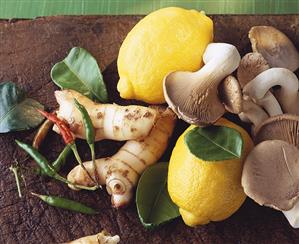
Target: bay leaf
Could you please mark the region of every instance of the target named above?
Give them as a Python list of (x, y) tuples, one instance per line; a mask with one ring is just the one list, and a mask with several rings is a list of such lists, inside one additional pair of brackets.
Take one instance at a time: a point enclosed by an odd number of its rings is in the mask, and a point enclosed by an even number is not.
[(51, 77), (55, 84), (59, 86), (62, 89), (71, 89), (76, 91), (88, 97), (93, 100), (98, 101), (103, 103), (108, 101), (108, 96), (106, 87), (99, 67), (95, 58), (88, 52), (84, 49), (79, 47), (73, 47), (66, 58), (60, 62), (56, 63), (52, 68), (51, 73)]
[(189, 149), (192, 154), (201, 159), (207, 161), (219, 161), (231, 159), (240, 158), (242, 153), (243, 141), (241, 134), (235, 129), (223, 126), (219, 126), (211, 125), (213, 126), (203, 127), (204, 128), (197, 127), (189, 131), (185, 136), (185, 142)]
[(168, 163), (163, 162), (148, 167), (144, 172), (140, 178), (137, 188), (136, 195), (136, 204), (139, 218), (144, 227), (148, 228), (152, 228), (161, 224), (169, 221), (179, 216), (180, 214), (178, 208), (172, 201), (168, 193), (167, 187), (167, 183)]
[(0, 85), (0, 133), (4, 133), (12, 131), (26, 130), (38, 126), (45, 118), (36, 110), (39, 109), (44, 110), (44, 106), (35, 100), (30, 98), (26, 98), (25, 94), (12, 82), (2, 82)]

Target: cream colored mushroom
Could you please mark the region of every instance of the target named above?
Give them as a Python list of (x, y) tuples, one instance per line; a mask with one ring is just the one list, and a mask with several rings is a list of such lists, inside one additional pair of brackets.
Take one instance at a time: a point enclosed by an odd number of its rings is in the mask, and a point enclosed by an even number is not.
[(243, 94), (249, 96), (255, 102), (259, 104), (269, 90), (270, 89), (275, 86), (280, 86), (280, 88), (276, 94), (276, 97), (283, 110), (284, 113), (299, 114), (299, 107), (298, 105), (299, 101), (298, 90), (299, 86), (298, 79), (294, 73), (287, 69), (283, 68), (271, 68), (261, 73), (243, 87)]
[[(277, 139), (285, 141), (299, 148), (299, 116), (288, 114), (284, 114), (282, 115), (276, 116), (268, 119), (261, 124), (261, 125), (256, 128), (256, 134), (254, 138), (256, 144), (265, 140), (270, 140)], [(297, 201), (293, 208), (287, 211), (283, 211), (284, 214), (293, 228), (299, 228), (299, 202)]]
[[(264, 71), (270, 68), (266, 61), (261, 54), (257, 53), (248, 53), (242, 58), (239, 66), (237, 72), (238, 80), (242, 88), (258, 75)], [(272, 116), (278, 115), (283, 113), (279, 104), (277, 100), (274, 96), (270, 91), (267, 91), (262, 99), (259, 99), (257, 104), (264, 108), (269, 115)], [(249, 100), (250, 98), (246, 99)]]
[(261, 53), (262, 55), (267, 61), (270, 67), (281, 67), (286, 68), (292, 71), (298, 70), (299, 64), (299, 53), (294, 45), (286, 35), (277, 29), (271, 26), (253, 26), (249, 32), (249, 38), (251, 42), (253, 51)]
[[(255, 143), (257, 144), (263, 141), (268, 140), (282, 140), (287, 142), (295, 146), (299, 149), (299, 116), (295, 115), (287, 114), (283, 114), (281, 115), (275, 116), (268, 119), (262, 123), (258, 126), (256, 128), (254, 139)], [(286, 211), (282, 211), (288, 220), (291, 226), (295, 228), (299, 228), (299, 204), (298, 199), (292, 209)]]
[(245, 161), (243, 169), (241, 182), (245, 193), (256, 202), (261, 205), (268, 206), (278, 210), (290, 210), (294, 205), (299, 196), (299, 151), (297, 147), (281, 140), (270, 140), (259, 143), (249, 154)]
[(254, 103), (249, 99), (243, 97), (242, 94), (240, 85), (237, 79), (234, 76), (230, 75), (226, 77), (219, 87), (219, 91), (220, 97), (227, 111), (236, 114), (240, 114), (255, 126), (259, 125), (261, 123), (269, 117), (265, 111), (261, 107)]
[(225, 109), (218, 97), (217, 90), (218, 86), (223, 79), (234, 71), (238, 67), (240, 60), (240, 56), (236, 47), (230, 44), (222, 43), (211, 43), (207, 47), (203, 56), (203, 60), (205, 64), (199, 71), (195, 72), (178, 71), (168, 74), (164, 79), (163, 86), (164, 96), (166, 101), (172, 110), (182, 119), (189, 123), (204, 126), (213, 123), (224, 114)]
[(261, 54), (256, 52), (254, 53), (250, 52), (252, 53), (248, 53), (241, 59), (240, 64), (237, 70), (237, 78), (240, 84), (241, 88), (243, 88), (246, 84), (257, 76), (257, 75), (270, 68), (270, 67), (267, 62)]

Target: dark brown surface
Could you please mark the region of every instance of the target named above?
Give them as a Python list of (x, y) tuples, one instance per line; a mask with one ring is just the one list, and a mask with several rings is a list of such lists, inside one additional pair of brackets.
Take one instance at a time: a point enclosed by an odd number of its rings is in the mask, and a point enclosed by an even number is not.
[[(72, 192), (64, 185), (55, 181), (34, 176), (26, 175), (27, 191), (22, 199), (18, 199), (14, 178), (8, 169), (15, 156), (21, 161), (25, 154), (15, 147), (14, 139), (31, 142), (34, 131), (4, 134), (0, 136), (0, 243), (56, 243), (71, 240), (86, 235), (93, 234), (104, 228), (113, 234), (119, 234), (123, 243), (299, 243), (299, 231), (291, 228), (282, 214), (269, 208), (260, 207), (248, 199), (238, 212), (225, 221), (195, 228), (190, 228), (184, 225), (180, 218), (155, 230), (149, 231), (144, 229), (140, 223), (136, 211), (135, 204), (131, 204), (129, 208), (118, 210), (110, 208), (110, 199), (105, 191), (92, 193), (88, 192)], [(117, 77), (115, 60), (121, 43), (127, 33), (140, 18), (132, 16), (112, 17), (96, 16), (92, 17), (53, 17), (41, 18), (30, 21), (0, 21), (0, 81), (9, 80), (15, 82), (20, 86), (32, 97), (37, 99), (49, 109), (53, 109), (56, 105), (53, 95), (53, 91), (58, 88), (50, 80), (50, 70), (53, 64), (65, 57), (72, 46), (80, 46), (85, 48), (95, 56), (104, 72), (105, 80), (108, 86), (111, 100), (123, 104), (128, 103), (120, 100), (115, 88)], [(273, 25), (285, 32), (299, 47), (299, 15), (288, 16), (213, 16), (215, 27), (215, 40), (235, 44), (242, 54), (250, 49), (247, 33), (252, 25)], [(101, 213), (92, 217), (53, 208), (29, 196), (28, 191), (59, 195), (82, 201), (99, 209)], [(53, 159), (63, 147), (60, 138), (52, 132), (42, 150), (49, 159)], [(97, 144), (97, 156), (101, 157), (113, 154), (121, 144), (109, 141), (104, 141)], [(80, 142), (80, 150), (85, 159), (89, 157), (87, 148)], [(178, 136), (186, 126), (181, 123), (176, 129), (174, 137)], [(63, 170), (66, 174), (74, 160), (70, 159), (69, 166)], [(29, 166), (35, 164), (30, 160), (23, 163)], [(166, 160), (171, 150), (167, 151)], [(173, 139), (170, 148), (176, 139)]]

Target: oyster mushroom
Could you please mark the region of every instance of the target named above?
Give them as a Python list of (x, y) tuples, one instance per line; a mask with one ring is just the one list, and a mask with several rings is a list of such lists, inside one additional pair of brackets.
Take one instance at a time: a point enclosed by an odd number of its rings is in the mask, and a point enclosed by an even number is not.
[(255, 102), (259, 104), (269, 90), (270, 89), (275, 86), (280, 86), (280, 88), (276, 94), (276, 97), (284, 112), (286, 113), (299, 114), (299, 107), (298, 105), (299, 101), (298, 90), (299, 86), (298, 79), (294, 73), (287, 69), (283, 68), (271, 68), (261, 73), (243, 87), (243, 94), (249, 96)]
[(241, 59), (240, 64), (237, 70), (237, 78), (240, 84), (241, 88), (243, 88), (246, 84), (257, 76), (257, 75), (270, 68), (270, 67), (267, 62), (261, 54), (256, 52), (254, 53), (250, 52), (252, 53), (248, 53)]
[(237, 79), (234, 76), (230, 75), (226, 77), (219, 87), (219, 94), (222, 101), (226, 110), (232, 113), (237, 114), (242, 114), (248, 121), (252, 123), (256, 126), (258, 125), (268, 118), (267, 114), (261, 107), (249, 100), (243, 97), (240, 85)]
[(255, 145), (263, 141), (270, 140), (282, 140), (287, 142), (295, 146), (299, 149), (299, 116), (290, 114), (283, 114), (268, 118), (255, 128), (254, 139)]
[(164, 96), (166, 101), (172, 110), (182, 119), (191, 124), (196, 124), (201, 126), (205, 126), (213, 123), (224, 114), (225, 109), (218, 97), (217, 90), (218, 86), (223, 79), (234, 71), (238, 67), (240, 60), (240, 56), (235, 46), (224, 43), (210, 43), (207, 47), (203, 56), (203, 60), (205, 64), (199, 71), (195, 72), (178, 71), (168, 74), (164, 79), (163, 86)]
[(294, 45), (286, 35), (277, 29), (271, 26), (255, 26), (250, 29), (249, 34), (249, 38), (254, 52), (258, 52), (262, 54), (262, 55), (267, 61), (270, 67), (281, 67), (286, 68), (292, 71), (298, 70), (299, 65), (299, 53)]
[[(264, 71), (270, 68), (266, 61), (260, 53), (248, 53), (242, 58), (239, 66), (237, 71), (237, 75), (239, 83), (242, 88), (258, 75)], [(269, 91), (267, 91), (264, 96), (263, 98), (258, 100), (258, 105), (259, 105), (265, 109), (270, 116), (274, 116), (279, 114), (283, 114), (280, 106), (277, 100), (273, 94)]]
[[(266, 120), (258, 126), (256, 128), (254, 140), (255, 144), (268, 140), (282, 140), (287, 142), (295, 146), (299, 149), (299, 116), (288, 114), (277, 115)], [(299, 228), (299, 201), (297, 200), (293, 208), (287, 211), (283, 211), (283, 215), (284, 214), (288, 220), (291, 226), (295, 228)]]
[(241, 182), (245, 193), (256, 202), (261, 205), (268, 206), (278, 210), (290, 210), (294, 205), (299, 195), (299, 151), (297, 147), (281, 140), (267, 140), (269, 141), (264, 141), (257, 145), (250, 153), (246, 159), (244, 165)]

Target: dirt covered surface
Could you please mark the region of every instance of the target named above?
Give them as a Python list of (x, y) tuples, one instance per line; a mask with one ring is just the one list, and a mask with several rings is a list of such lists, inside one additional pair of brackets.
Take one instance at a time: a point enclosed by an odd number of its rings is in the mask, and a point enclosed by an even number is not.
[[(16, 158), (22, 165), (33, 167), (35, 163), (31, 160), (24, 160), (26, 155), (13, 143), (15, 139), (31, 143), (35, 130), (23, 132), (0, 134), (0, 243), (57, 243), (64, 242), (87, 235), (94, 234), (104, 229), (113, 234), (119, 234), (123, 243), (299, 243), (299, 231), (291, 228), (281, 212), (259, 206), (248, 199), (238, 212), (223, 222), (213, 223), (195, 228), (190, 228), (184, 225), (183, 221), (179, 218), (170, 223), (153, 230), (145, 230), (138, 219), (135, 203), (131, 204), (127, 209), (111, 209), (110, 198), (105, 191), (89, 192), (73, 192), (65, 185), (53, 180), (30, 174), (24, 173), (26, 180), (26, 190), (23, 186), (23, 198), (18, 198), (14, 177), (8, 168)], [(0, 81), (13, 81), (26, 91), (29, 96), (36, 99), (46, 106), (47, 110), (51, 110), (57, 107), (53, 94), (54, 90), (58, 89), (51, 80), (50, 71), (53, 64), (63, 59), (72, 47), (79, 46), (88, 50), (97, 60), (103, 72), (105, 81), (108, 87), (110, 100), (120, 104), (137, 103), (133, 101), (125, 101), (120, 99), (116, 89), (118, 77), (117, 73), (116, 60), (121, 42), (129, 31), (141, 17), (137, 16), (70, 16), (54, 17), (38, 18), (34, 20), (0, 21)], [(236, 45), (243, 55), (251, 49), (247, 34), (251, 26), (258, 25), (272, 25), (277, 27), (288, 35), (299, 49), (299, 15), (283, 16), (220, 16), (212, 16), (215, 24), (215, 41), (228, 42)], [(100, 210), (100, 215), (90, 216), (53, 208), (30, 196), (29, 191), (45, 194), (59, 195), (83, 202)], [(53, 160), (63, 148), (63, 144), (59, 136), (51, 132), (41, 150), (49, 160)], [(123, 143), (106, 140), (96, 144), (96, 152), (98, 158), (113, 155)], [(177, 126), (170, 144), (172, 148), (177, 138), (186, 127), (181, 121)], [(82, 141), (78, 141), (78, 147), (83, 159), (89, 159), (89, 150)], [(67, 164), (61, 172), (65, 175), (74, 165), (74, 159), (70, 157)], [(163, 159), (167, 160), (172, 150), (168, 149)]]

